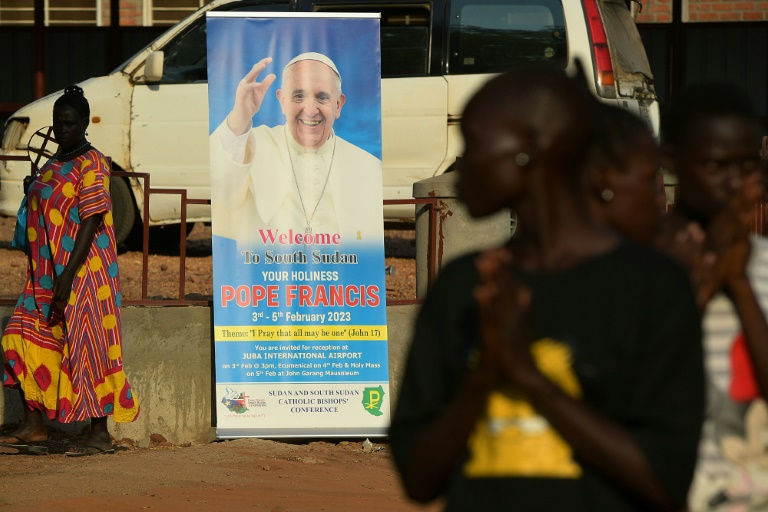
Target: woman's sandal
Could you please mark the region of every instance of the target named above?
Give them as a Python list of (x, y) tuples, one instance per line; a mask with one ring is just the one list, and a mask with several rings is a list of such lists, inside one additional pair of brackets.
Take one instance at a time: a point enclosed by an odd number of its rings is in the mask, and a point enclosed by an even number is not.
[(39, 455), (47, 455), (49, 452), (48, 447), (42, 444), (44, 442), (29, 442), (17, 435), (12, 435), (8, 438), (14, 438), (19, 443), (0, 443), (0, 447), (12, 448), (17, 450), (21, 453), (25, 453)]
[(104, 449), (98, 446), (90, 445), (78, 445), (75, 449), (65, 452), (65, 455), (69, 457), (80, 457), (96, 455), (112, 454), (116, 453), (114, 449)]

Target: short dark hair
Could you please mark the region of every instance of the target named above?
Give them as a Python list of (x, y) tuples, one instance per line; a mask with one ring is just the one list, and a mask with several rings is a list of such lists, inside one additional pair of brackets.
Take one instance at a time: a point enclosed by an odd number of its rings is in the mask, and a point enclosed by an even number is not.
[(731, 84), (722, 82), (701, 82), (684, 87), (676, 96), (672, 103), (663, 134), (665, 142), (674, 145), (679, 145), (685, 143), (685, 138), (693, 122), (701, 118), (722, 117), (735, 117), (754, 122), (758, 122), (754, 106), (745, 91)]

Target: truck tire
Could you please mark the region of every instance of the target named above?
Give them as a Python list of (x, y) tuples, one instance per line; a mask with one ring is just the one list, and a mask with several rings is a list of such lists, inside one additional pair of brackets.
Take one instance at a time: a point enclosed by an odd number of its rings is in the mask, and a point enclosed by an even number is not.
[[(158, 254), (178, 254), (181, 237), (181, 232), (179, 224), (169, 224), (171, 225), (151, 226), (149, 232), (149, 245), (148, 249), (149, 253)], [(143, 251), (143, 225), (140, 219), (136, 223), (124, 242), (125, 248), (131, 251)], [(186, 223), (185, 232), (188, 236), (194, 227), (194, 223)]]
[(116, 243), (119, 245), (126, 241), (136, 221), (136, 210), (131, 191), (127, 182), (121, 178), (116, 177), (112, 179), (111, 188), (112, 208)]
[[(169, 254), (178, 254), (181, 238), (181, 229), (179, 224), (172, 224), (168, 225), (150, 227), (150, 251), (154, 253)], [(194, 223), (187, 223), (185, 227), (185, 239), (194, 227)]]

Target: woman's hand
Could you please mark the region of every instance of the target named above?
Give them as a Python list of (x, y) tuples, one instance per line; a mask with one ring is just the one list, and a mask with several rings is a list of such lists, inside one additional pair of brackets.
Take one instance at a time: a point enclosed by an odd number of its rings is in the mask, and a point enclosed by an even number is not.
[(697, 304), (702, 311), (708, 302), (721, 286), (721, 283), (713, 271), (718, 256), (706, 247), (706, 234), (699, 224), (695, 222), (691, 222), (676, 230), (669, 230), (657, 241), (657, 247), (680, 263), (687, 270), (696, 298)]
[(724, 286), (728, 287), (734, 284), (743, 282), (747, 279), (746, 270), (751, 251), (749, 236), (752, 228), (754, 209), (764, 192), (761, 182), (761, 177), (759, 173), (753, 173), (743, 179), (740, 190), (731, 198), (727, 207), (711, 223), (707, 232), (708, 245), (718, 256), (716, 271)]
[(74, 273), (65, 271), (54, 279), (53, 294), (53, 301), (58, 302), (63, 302), (68, 301), (71, 293), (74, 277)]
[(35, 180), (36, 179), (36, 175), (29, 175), (24, 177), (23, 182), (23, 191), (25, 195), (27, 194), (31, 185)]
[(492, 249), (484, 252), (478, 257), (476, 265), (482, 281), (475, 289), (475, 297), (478, 304), (482, 342), (481, 370), (489, 375), (496, 382), (525, 391), (538, 383), (543, 377), (534, 363), (530, 350), (533, 334), (531, 315), (531, 292), (519, 282), (512, 272), (512, 256), (507, 249)]

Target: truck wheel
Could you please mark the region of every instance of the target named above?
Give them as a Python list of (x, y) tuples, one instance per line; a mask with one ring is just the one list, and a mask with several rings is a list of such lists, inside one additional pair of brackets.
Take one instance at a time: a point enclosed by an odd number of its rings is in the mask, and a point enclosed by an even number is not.
[[(155, 226), (150, 227), (149, 234), (149, 245), (148, 250), (150, 253), (173, 254), (178, 254), (181, 237), (180, 227), (178, 223), (169, 225)], [(130, 232), (124, 243), (128, 250), (143, 251), (143, 226), (141, 221), (138, 221)], [(191, 222), (186, 224), (185, 232), (188, 236), (194, 227), (194, 223)]]
[[(150, 250), (154, 252), (178, 254), (181, 238), (181, 230), (179, 224), (169, 224), (150, 228)], [(187, 223), (185, 227), (185, 239), (194, 227), (194, 223)]]
[(122, 244), (128, 237), (135, 223), (136, 217), (136, 212), (131, 191), (126, 181), (121, 178), (112, 178), (111, 189), (112, 206), (114, 225), (115, 238), (118, 245)]

